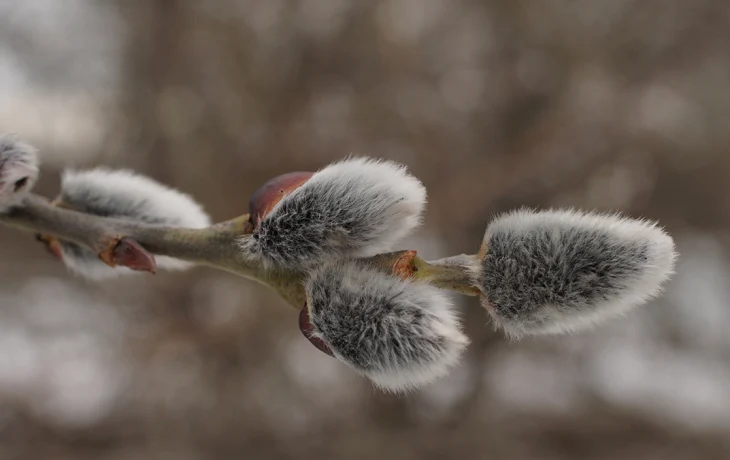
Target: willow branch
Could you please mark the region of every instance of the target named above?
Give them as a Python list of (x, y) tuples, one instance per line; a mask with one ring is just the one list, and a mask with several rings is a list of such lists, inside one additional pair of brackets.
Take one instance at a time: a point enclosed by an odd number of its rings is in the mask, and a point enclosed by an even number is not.
[[(302, 308), (306, 300), (302, 283), (306, 274), (290, 270), (267, 270), (254, 260), (246, 257), (239, 245), (239, 239), (252, 236), (247, 214), (203, 229), (190, 229), (155, 225), (118, 219), (95, 216), (57, 207), (44, 198), (30, 194), (19, 205), (0, 214), (0, 223), (31, 233), (47, 235), (88, 247), (108, 263), (113, 263), (109, 256), (122, 241), (132, 240), (151, 253), (160, 256), (167, 256), (230, 272), (261, 283), (275, 290), (289, 303), (296, 308)], [(414, 251), (399, 251), (367, 258), (368, 263), (388, 272), (396, 269), (418, 281), (428, 282), (434, 286), (468, 295), (477, 295), (477, 291), (469, 282), (469, 268), (475, 256), (461, 255), (430, 262), (420, 259)]]

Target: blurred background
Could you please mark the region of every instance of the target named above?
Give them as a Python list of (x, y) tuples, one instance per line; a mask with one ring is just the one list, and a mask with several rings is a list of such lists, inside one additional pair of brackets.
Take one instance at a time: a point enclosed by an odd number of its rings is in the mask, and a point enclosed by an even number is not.
[(730, 459), (730, 151), (730, 4), (723, 0), (610, 0), (529, 2), (522, 0), (179, 0), (0, 0), (0, 132), (15, 132), (41, 149), (44, 166), (38, 193), (54, 197), (62, 168), (102, 165), (131, 168), (195, 195), (218, 221), (247, 212), (248, 196), (269, 177), (294, 170), (313, 170), (353, 152), (402, 161), (428, 186), (430, 203), (424, 228), (401, 246), (432, 258), (477, 251), (486, 224), (496, 213), (522, 206), (619, 210), (633, 216), (659, 219), (676, 239), (681, 256), (677, 274), (664, 297), (624, 317), (585, 334), (510, 342), (494, 329), (475, 298), (458, 298), (472, 343), (465, 361), (451, 376), (406, 397), (384, 396), (344, 366), (316, 350), (299, 334), (296, 312), (265, 288), (227, 274), (204, 269), (95, 284), (71, 276), (26, 234), (0, 229), (0, 459), (475, 459)]

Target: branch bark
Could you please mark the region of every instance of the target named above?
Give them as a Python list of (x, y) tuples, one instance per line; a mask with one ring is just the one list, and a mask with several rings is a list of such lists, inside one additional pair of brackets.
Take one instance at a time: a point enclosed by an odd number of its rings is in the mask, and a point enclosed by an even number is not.
[[(161, 226), (126, 220), (95, 216), (57, 207), (38, 195), (29, 194), (16, 206), (0, 214), (0, 223), (27, 232), (52, 236), (59, 239), (76, 243), (89, 248), (109, 264), (128, 265), (123, 258), (115, 259), (114, 255), (122, 243), (125, 249), (137, 247), (136, 243), (151, 254), (171, 257), (230, 272), (261, 283), (277, 291), (289, 304), (300, 310), (307, 300), (303, 288), (304, 273), (291, 270), (267, 270), (255, 261), (246, 257), (239, 245), (240, 238), (251, 237), (251, 228), (245, 215), (202, 229), (192, 229)], [(471, 284), (469, 277), (469, 268), (474, 265), (476, 256), (462, 255), (430, 262), (418, 258), (415, 251), (397, 251), (368, 258), (366, 262), (389, 273), (394, 272), (410, 277), (417, 281), (427, 282), (437, 287), (467, 295), (478, 295), (478, 291)]]

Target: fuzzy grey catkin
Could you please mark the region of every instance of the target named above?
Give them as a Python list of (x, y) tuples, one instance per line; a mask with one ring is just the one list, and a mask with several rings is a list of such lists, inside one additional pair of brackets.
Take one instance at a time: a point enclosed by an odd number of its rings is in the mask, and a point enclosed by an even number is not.
[[(210, 225), (210, 218), (193, 198), (159, 183), (150, 178), (125, 170), (111, 170), (103, 168), (81, 171), (65, 171), (62, 176), (61, 191), (58, 202), (77, 211), (99, 216), (126, 219), (147, 223), (188, 228), (203, 228)], [(86, 248), (70, 242), (61, 241), (62, 260), (71, 271), (90, 279), (103, 279), (123, 274), (138, 273), (126, 267), (110, 267), (103, 263), (95, 253)], [(181, 270), (190, 267), (190, 263), (168, 257), (158, 256), (156, 260), (158, 268), (165, 270)]]
[(520, 210), (497, 217), (488, 227), (484, 238), (480, 262), (473, 272), (473, 283), (482, 291), (482, 301), (497, 326), (513, 337), (534, 334), (551, 334), (582, 330), (604, 320), (624, 314), (658, 295), (673, 272), (676, 256), (673, 239), (654, 223), (626, 218), (619, 215), (553, 210), (541, 211)]
[(3, 133), (0, 137), (0, 213), (19, 203), (24, 193), (29, 192), (36, 183), (39, 173), (39, 161), (37, 150), (32, 146), (19, 140), (15, 136)]
[(377, 387), (390, 392), (401, 392), (418, 388), (444, 375), (459, 362), (462, 353), (469, 341), (463, 333), (450, 301), (437, 289), (426, 284), (411, 282), (383, 273), (354, 260), (342, 260), (323, 265), (312, 272), (305, 284), (309, 317), (315, 336), (323, 341), (337, 358), (374, 382)]
[(363, 158), (352, 158), (329, 165), (316, 173), (302, 185), (278, 202), (258, 224), (252, 235), (247, 235), (240, 240), (242, 249), (246, 254), (270, 267), (285, 267), (303, 270), (316, 266), (322, 262), (342, 257), (366, 257), (387, 251), (399, 240), (419, 225), (426, 200), (426, 191), (420, 181), (408, 173), (405, 167), (394, 162)]

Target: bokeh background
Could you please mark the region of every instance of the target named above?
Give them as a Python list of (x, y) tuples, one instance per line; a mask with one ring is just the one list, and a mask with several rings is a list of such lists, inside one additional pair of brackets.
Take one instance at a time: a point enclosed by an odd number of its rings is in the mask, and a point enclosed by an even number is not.
[(353, 152), (403, 161), (429, 187), (430, 203), (424, 228), (402, 245), (430, 258), (477, 251), (485, 226), (496, 213), (522, 206), (619, 210), (633, 216), (659, 219), (676, 239), (681, 256), (677, 274), (663, 298), (586, 334), (510, 342), (494, 329), (474, 298), (458, 298), (472, 343), (464, 363), (449, 377), (404, 398), (384, 395), (309, 344), (298, 332), (296, 312), (263, 287), (227, 274), (204, 269), (94, 284), (71, 276), (27, 235), (0, 228), (0, 459), (486, 459), (730, 459), (730, 151), (730, 4), (724, 0), (599, 0), (581, 1), (469, 0), (109, 0), (0, 0), (0, 131), (14, 131), (41, 148), (44, 167), (38, 193), (54, 196), (62, 168), (105, 165), (135, 169), (196, 196), (218, 221), (246, 212), (248, 197), (267, 177), (294, 170), (313, 170)]

